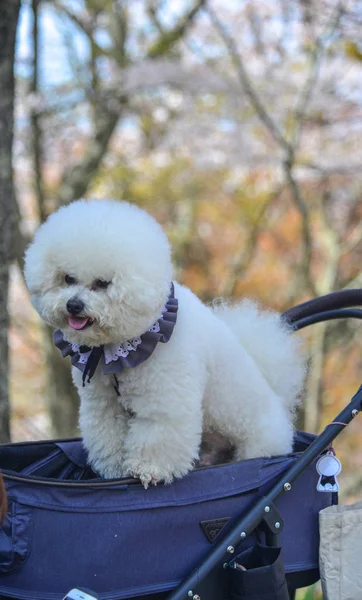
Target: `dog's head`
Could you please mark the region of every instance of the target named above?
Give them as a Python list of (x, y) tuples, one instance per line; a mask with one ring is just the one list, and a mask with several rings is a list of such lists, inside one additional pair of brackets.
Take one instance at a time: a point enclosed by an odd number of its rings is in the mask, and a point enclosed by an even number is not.
[(38, 230), (25, 255), (25, 279), (30, 292), (33, 305), (45, 322), (52, 326), (61, 328), (69, 342), (93, 346), (113, 342), (122, 342), (141, 335), (159, 318), (169, 293), (172, 274), (170, 250), (167, 238), (159, 224), (149, 215), (135, 206), (127, 203), (108, 200), (79, 200), (59, 209)]

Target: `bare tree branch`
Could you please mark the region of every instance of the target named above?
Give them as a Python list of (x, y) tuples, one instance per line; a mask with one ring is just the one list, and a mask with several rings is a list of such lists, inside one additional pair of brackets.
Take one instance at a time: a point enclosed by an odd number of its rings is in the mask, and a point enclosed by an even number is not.
[(260, 18), (258, 14), (258, 11), (252, 3), (247, 6), (246, 13), (249, 23), (250, 28), (254, 37), (255, 43), (255, 48), (256, 52), (260, 55), (264, 55), (265, 53), (264, 43), (262, 37), (260, 22)]
[(331, 167), (323, 166), (314, 163), (308, 162), (302, 162), (298, 163), (305, 168), (307, 168), (317, 172), (324, 178), (334, 174), (343, 175), (355, 175), (361, 173), (362, 169), (362, 164), (356, 164), (336, 165)]
[(291, 144), (294, 150), (298, 147), (305, 116), (308, 105), (317, 81), (320, 68), (323, 47), (321, 44), (321, 40), (319, 39), (316, 44), (314, 49), (310, 56), (310, 70), (309, 75), (307, 78), (306, 84), (299, 98), (294, 114), (295, 123), (291, 139)]
[[(36, 108), (32, 106), (30, 119), (31, 127), (31, 136), (34, 176), (33, 180), (36, 197), (38, 213), (40, 222), (45, 221), (45, 203), (42, 173), (42, 150), (41, 131), (39, 121), (39, 114)], [(33, 44), (33, 71), (30, 84), (30, 90), (34, 97), (37, 97), (39, 91), (38, 86), (38, 12), (39, 0), (32, 0), (33, 20), (32, 42)]]
[(90, 144), (88, 149), (83, 158), (78, 164), (67, 169), (63, 174), (62, 181), (57, 195), (59, 200), (60, 204), (66, 204), (77, 198), (82, 197), (86, 192), (94, 175), (98, 168), (107, 150), (110, 139), (118, 122), (120, 115), (118, 112), (108, 112), (104, 110), (97, 120), (96, 128), (93, 139)]
[[(312, 336), (311, 354), (313, 358), (308, 374), (307, 383), (307, 392), (305, 402), (305, 419), (304, 426), (306, 430), (317, 433), (320, 428), (323, 405), (323, 393), (324, 387), (323, 383), (325, 359), (327, 351), (327, 334), (329, 327), (329, 323), (322, 323), (313, 329)], [(328, 199), (328, 195), (326, 193), (320, 207), (320, 216), (321, 228), (319, 236), (320, 245), (324, 248), (325, 266), (323, 272), (319, 276), (315, 284), (316, 290), (316, 295), (322, 296), (336, 290), (338, 283), (338, 272), (341, 255), (341, 248), (337, 233), (333, 228), (328, 216), (326, 203)]]
[(326, 343), (326, 334), (328, 323), (320, 323), (312, 329), (311, 336), (310, 352), (312, 357), (311, 363), (308, 370), (308, 375), (306, 385), (306, 392), (303, 404), (302, 415), (303, 413), (303, 421), (302, 425), (303, 429), (312, 433), (318, 433), (321, 423), (323, 383), (323, 377)]
[(278, 186), (276, 190), (270, 194), (270, 197), (261, 208), (258, 216), (254, 223), (249, 227), (247, 239), (242, 249), (235, 258), (220, 289), (220, 295), (227, 298), (234, 296), (237, 284), (243, 274), (251, 262), (254, 256), (259, 236), (265, 222), (265, 217), (267, 210), (279, 196), (282, 188), (282, 186)]
[[(117, 124), (122, 110), (128, 101), (128, 97), (124, 93), (117, 91), (116, 97), (109, 103), (116, 104), (115, 110), (105, 107), (102, 101), (97, 112), (94, 139), (82, 160), (76, 165), (66, 170), (63, 175), (61, 184), (58, 195), (61, 204), (65, 204), (85, 194), (90, 184), (92, 177), (97, 170), (106, 152), (110, 139)], [(195, 17), (205, 0), (198, 0), (188, 14), (180, 19), (180, 22), (170, 31), (161, 35), (160, 39), (152, 46), (148, 52), (148, 58), (154, 59), (167, 53), (174, 44), (183, 36)], [(91, 35), (91, 31), (89, 27), (84, 28), (83, 22), (83, 29), (87, 35)], [(123, 67), (124, 63), (119, 66)]]
[(158, 17), (158, 8), (157, 3), (152, 0), (151, 1), (147, 6), (146, 11), (149, 17), (153, 24), (161, 35), (164, 35), (164, 29)]
[(94, 55), (99, 56), (106, 56), (116, 58), (114, 53), (113, 48), (103, 48), (94, 40), (92, 28), (89, 22), (81, 18), (75, 13), (67, 6), (57, 0), (53, 0), (53, 5), (58, 11), (63, 13), (86, 35), (91, 46), (91, 51)]
[(323, 53), (326, 41), (335, 29), (339, 21), (341, 13), (341, 7), (338, 5), (336, 13), (326, 27), (324, 31), (316, 41), (313, 51), (310, 56), (310, 70), (304, 87), (298, 100), (294, 115), (294, 128), (291, 137), (287, 158), (283, 164), (285, 176), (291, 192), (291, 197), (301, 216), (302, 228), (302, 255), (299, 270), (303, 280), (313, 295), (316, 295), (317, 289), (310, 271), (313, 249), (313, 243), (310, 222), (309, 210), (303, 198), (300, 187), (293, 173), (293, 168), (295, 164), (296, 151), (299, 144), (301, 134), (305, 116), (308, 105), (317, 81)]
[(219, 19), (211, 7), (209, 6), (205, 9), (211, 21), (218, 32), (228, 50), (231, 59), (234, 65), (241, 87), (247, 96), (260, 119), (270, 133), (277, 144), (289, 154), (290, 148), (289, 144), (281, 131), (268, 112), (253, 85), (247, 71), (242, 58), (231, 35), (227, 31), (225, 26)]
[(127, 10), (124, 2), (113, 2), (113, 14), (109, 24), (109, 30), (113, 43), (113, 55), (117, 63), (120, 67), (125, 66), (129, 61), (126, 48), (126, 42), (128, 37), (129, 29)]
[(18, 263), (21, 274), (24, 270), (24, 258), (25, 252), (27, 247), (31, 241), (30, 236), (25, 236), (21, 230), (21, 222), (22, 218), (17, 200), (14, 204), (15, 218), (16, 226), (15, 224), (14, 243), (14, 258)]
[(209, 6), (207, 11), (215, 27), (219, 33), (228, 49), (237, 73), (241, 86), (259, 117), (262, 122), (269, 131), (278, 145), (285, 151), (286, 155), (283, 165), (286, 180), (290, 190), (292, 199), (297, 208), (300, 213), (302, 221), (302, 253), (299, 268), (298, 276), (302, 276), (305, 283), (312, 293), (315, 294), (315, 288), (310, 273), (310, 267), (313, 247), (310, 224), (309, 212), (307, 206), (302, 197), (301, 191), (293, 173), (293, 168), (295, 161), (295, 153), (294, 148), (287, 140), (271, 117), (254, 88), (249, 77), (242, 59), (234, 41), (216, 15)]
[(187, 14), (180, 18), (180, 20), (175, 27), (168, 31), (163, 31), (160, 37), (148, 50), (147, 55), (150, 58), (155, 58), (162, 56), (172, 48), (172, 46), (184, 36), (187, 30), (191, 25), (199, 10), (206, 4), (206, 0), (196, 0), (194, 5)]
[(316, 296), (316, 290), (314, 282), (311, 275), (310, 269), (313, 250), (313, 243), (311, 231), (309, 210), (304, 200), (299, 186), (293, 174), (293, 165), (294, 159), (292, 153), (292, 158), (284, 161), (283, 166), (286, 179), (291, 193), (291, 197), (299, 212), (301, 217), (302, 233), (302, 250), (300, 262), (298, 268), (297, 276), (301, 276), (303, 281), (307, 286), (312, 294)]
[(353, 289), (362, 287), (362, 273), (359, 273), (357, 276), (351, 279), (347, 282), (345, 282), (342, 288), (343, 289)]
[(340, 19), (342, 9), (339, 3), (335, 13), (316, 43), (310, 59), (310, 70), (303, 90), (298, 100), (294, 116), (294, 127), (290, 141), (274, 121), (252, 83), (240, 53), (233, 38), (212, 9), (208, 6), (207, 11), (214, 26), (223, 40), (228, 50), (236, 71), (241, 86), (261, 121), (271, 134), (276, 143), (285, 153), (283, 164), (284, 175), (290, 191), (292, 200), (300, 214), (302, 227), (302, 246), (301, 257), (297, 273), (297, 279), (301, 279), (314, 296), (317, 291), (311, 273), (311, 263), (313, 251), (313, 246), (309, 210), (307, 205), (303, 198), (299, 184), (293, 172), (296, 159), (296, 151), (299, 141), (307, 107), (317, 80), (322, 56), (327, 41), (337, 26)]
[(291, 143), (294, 153), (299, 144), (300, 137), (307, 108), (317, 81), (320, 69), (322, 56), (326, 48), (326, 44), (329, 39), (337, 27), (343, 12), (341, 3), (338, 3), (335, 13), (315, 43), (314, 48), (310, 55), (310, 64), (309, 73), (304, 87), (298, 100), (294, 115), (295, 115), (295, 123), (291, 139)]
[(362, 222), (359, 222), (351, 233), (348, 238), (341, 246), (341, 254), (347, 254), (353, 251), (362, 241)]

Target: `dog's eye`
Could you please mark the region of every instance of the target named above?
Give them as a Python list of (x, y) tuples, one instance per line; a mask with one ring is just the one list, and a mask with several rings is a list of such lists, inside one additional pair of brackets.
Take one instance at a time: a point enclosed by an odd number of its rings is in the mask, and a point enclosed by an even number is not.
[(109, 286), (111, 282), (110, 281), (106, 281), (101, 279), (96, 279), (94, 282), (94, 288), (98, 288), (105, 289)]
[(64, 279), (67, 284), (68, 285), (72, 285), (76, 284), (76, 279), (73, 277), (67, 274), (66, 274), (64, 278)]

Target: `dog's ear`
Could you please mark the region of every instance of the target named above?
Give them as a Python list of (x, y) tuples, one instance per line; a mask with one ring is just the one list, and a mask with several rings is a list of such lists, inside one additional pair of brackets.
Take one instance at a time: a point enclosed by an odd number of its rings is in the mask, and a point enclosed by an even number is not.
[(5, 488), (4, 481), (1, 475), (0, 476), (0, 526), (6, 517), (8, 510), (8, 506), (6, 490)]

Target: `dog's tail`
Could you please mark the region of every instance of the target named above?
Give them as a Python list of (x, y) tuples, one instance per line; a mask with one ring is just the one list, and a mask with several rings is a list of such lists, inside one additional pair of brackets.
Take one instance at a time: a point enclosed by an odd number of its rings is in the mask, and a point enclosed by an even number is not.
[(240, 303), (233, 305), (223, 301), (215, 303), (212, 308), (215, 314), (232, 330), (248, 353), (253, 357), (272, 389), (285, 401), (285, 405), (292, 410), (296, 407), (300, 396), (306, 371), (304, 354), (301, 348), (300, 340), (295, 335), (291, 335), (291, 328), (282, 321), (279, 313), (261, 310), (257, 303), (249, 300), (245, 300)]

